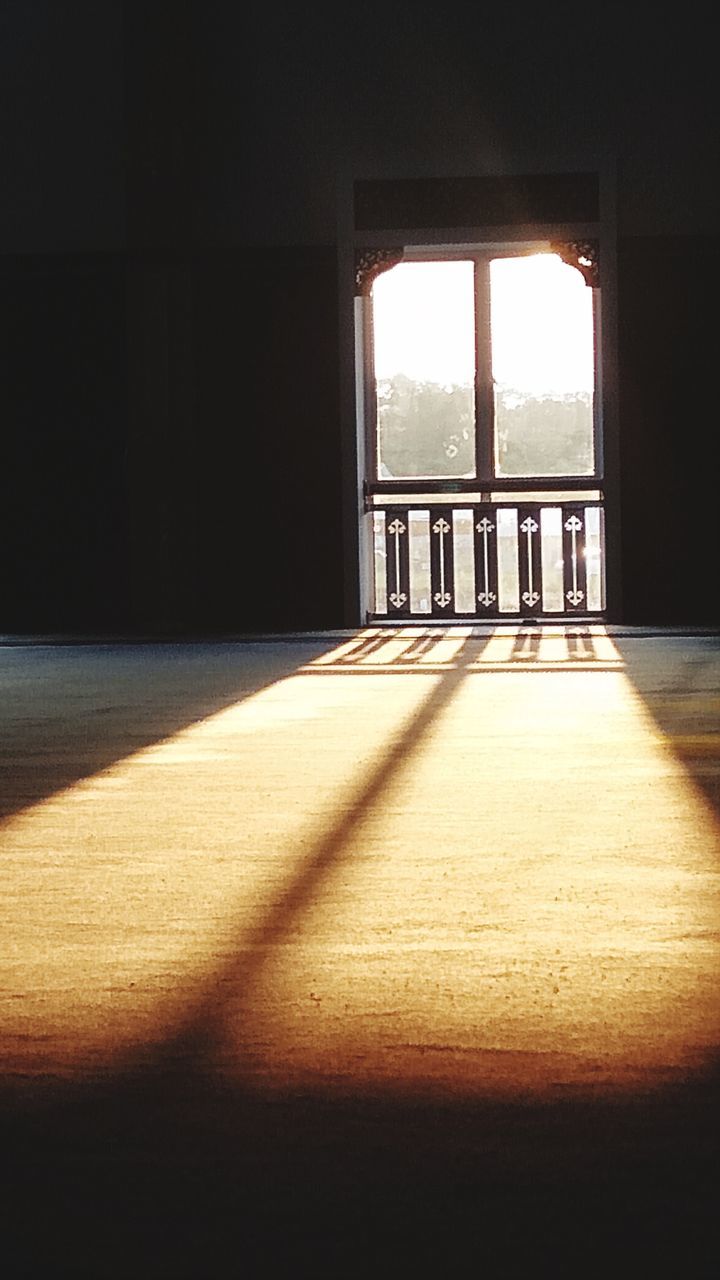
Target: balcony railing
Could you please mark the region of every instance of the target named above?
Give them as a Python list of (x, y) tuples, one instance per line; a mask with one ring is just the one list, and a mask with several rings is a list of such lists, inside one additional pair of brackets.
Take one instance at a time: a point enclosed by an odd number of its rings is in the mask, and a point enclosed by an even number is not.
[(474, 620), (601, 617), (604, 607), (604, 548), (603, 505), (600, 499), (513, 501), (506, 500), (471, 502), (458, 497), (450, 501), (388, 500), (376, 495), (369, 516), (372, 529), (375, 601), (369, 616), (378, 619), (428, 618)]

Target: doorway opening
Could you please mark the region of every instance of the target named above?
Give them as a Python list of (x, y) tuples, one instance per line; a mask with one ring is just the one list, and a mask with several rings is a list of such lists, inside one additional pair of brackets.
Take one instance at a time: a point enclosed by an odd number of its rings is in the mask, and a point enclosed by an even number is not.
[(603, 617), (605, 608), (604, 500), (597, 261), (591, 245), (516, 244), (433, 249), (415, 248), (377, 256), (364, 281), (357, 314), (357, 403), (362, 442), (364, 508), (361, 542), (368, 620), (421, 619), (504, 620)]

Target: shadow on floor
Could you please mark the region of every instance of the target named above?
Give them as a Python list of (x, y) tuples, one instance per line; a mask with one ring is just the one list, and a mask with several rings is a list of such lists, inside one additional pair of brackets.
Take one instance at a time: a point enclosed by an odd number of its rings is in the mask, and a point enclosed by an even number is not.
[(383, 1094), (273, 1094), (220, 1084), (192, 1069), (169, 1071), (167, 1067), (132, 1078), (119, 1078), (78, 1090), (53, 1087), (45, 1100), (3, 1111), (4, 1214), (3, 1252), (6, 1276), (86, 1276), (101, 1280), (283, 1275), (460, 1274), (513, 1275), (520, 1266), (535, 1275), (716, 1275), (719, 1258), (717, 1229), (719, 1089), (717, 1076), (648, 1097), (541, 1100), (426, 1100), (405, 1095), (401, 1079), (389, 1083)]
[(616, 646), (623, 660), (626, 673), (651, 716), (704, 799), (720, 820), (720, 636), (663, 637), (657, 660), (653, 660), (653, 640), (616, 640)]
[(0, 820), (114, 764), (119, 759), (166, 738), (292, 674), (297, 668), (329, 651), (336, 642), (315, 640), (247, 645), (177, 645), (16, 647), (0, 648), (0, 695), (3, 711), (0, 727)]

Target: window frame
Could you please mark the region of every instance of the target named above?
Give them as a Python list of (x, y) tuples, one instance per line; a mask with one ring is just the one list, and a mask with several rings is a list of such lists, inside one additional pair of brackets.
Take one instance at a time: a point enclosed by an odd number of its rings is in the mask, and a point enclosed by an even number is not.
[(373, 345), (374, 324), (372, 287), (367, 291), (362, 316), (364, 449), (366, 463), (364, 490), (366, 500), (374, 495), (391, 494), (500, 492), (527, 489), (551, 491), (570, 488), (603, 489), (604, 475), (601, 316), (600, 284), (584, 284), (592, 288), (593, 336), (593, 471), (582, 475), (571, 473), (506, 477), (495, 475), (495, 413), (491, 358), (489, 265), (493, 260), (557, 253), (557, 243), (535, 239), (526, 241), (509, 240), (439, 245), (403, 245), (375, 275), (406, 262), (468, 261), (473, 263), (475, 332), (475, 475), (471, 477), (440, 477), (384, 478), (380, 476), (378, 463), (377, 400)]

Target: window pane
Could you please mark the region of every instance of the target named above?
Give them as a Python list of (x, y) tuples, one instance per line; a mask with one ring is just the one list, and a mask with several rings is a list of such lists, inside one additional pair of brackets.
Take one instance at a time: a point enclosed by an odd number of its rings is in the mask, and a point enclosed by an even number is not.
[(473, 511), (466, 509), (456, 509), (453, 513), (453, 553), (455, 609), (457, 613), (475, 613), (474, 523)]
[(386, 561), (386, 516), (384, 511), (374, 511), (373, 516), (373, 546), (375, 597), (375, 614), (387, 614), (387, 584)]
[(520, 608), (518, 554), (518, 513), (516, 509), (501, 508), (497, 511), (498, 607), (500, 612), (518, 612)]
[(409, 511), (410, 579), (410, 603), (411, 613), (431, 613), (431, 580), (429, 511), (425, 510)]
[(563, 586), (563, 549), (562, 526), (562, 509), (558, 507), (544, 507), (540, 513), (542, 580), (542, 607), (545, 612), (562, 612), (564, 607)]
[(377, 392), (378, 472), (379, 478), (440, 477), (472, 477), (475, 473), (474, 383), (475, 373), (474, 267), (471, 261), (402, 263), (380, 275), (373, 285), (373, 341)]
[(542, 255), (494, 260), (490, 263), (492, 370), (495, 387), (495, 473), (502, 477), (570, 475), (588, 475), (594, 472), (593, 414), (594, 358), (592, 292), (576, 269), (564, 263), (557, 255)]
[(601, 611), (604, 607), (603, 572), (603, 556), (602, 509), (595, 507), (585, 508), (586, 544), (585, 552), (586, 558), (586, 576), (587, 602), (588, 608), (592, 611)]

